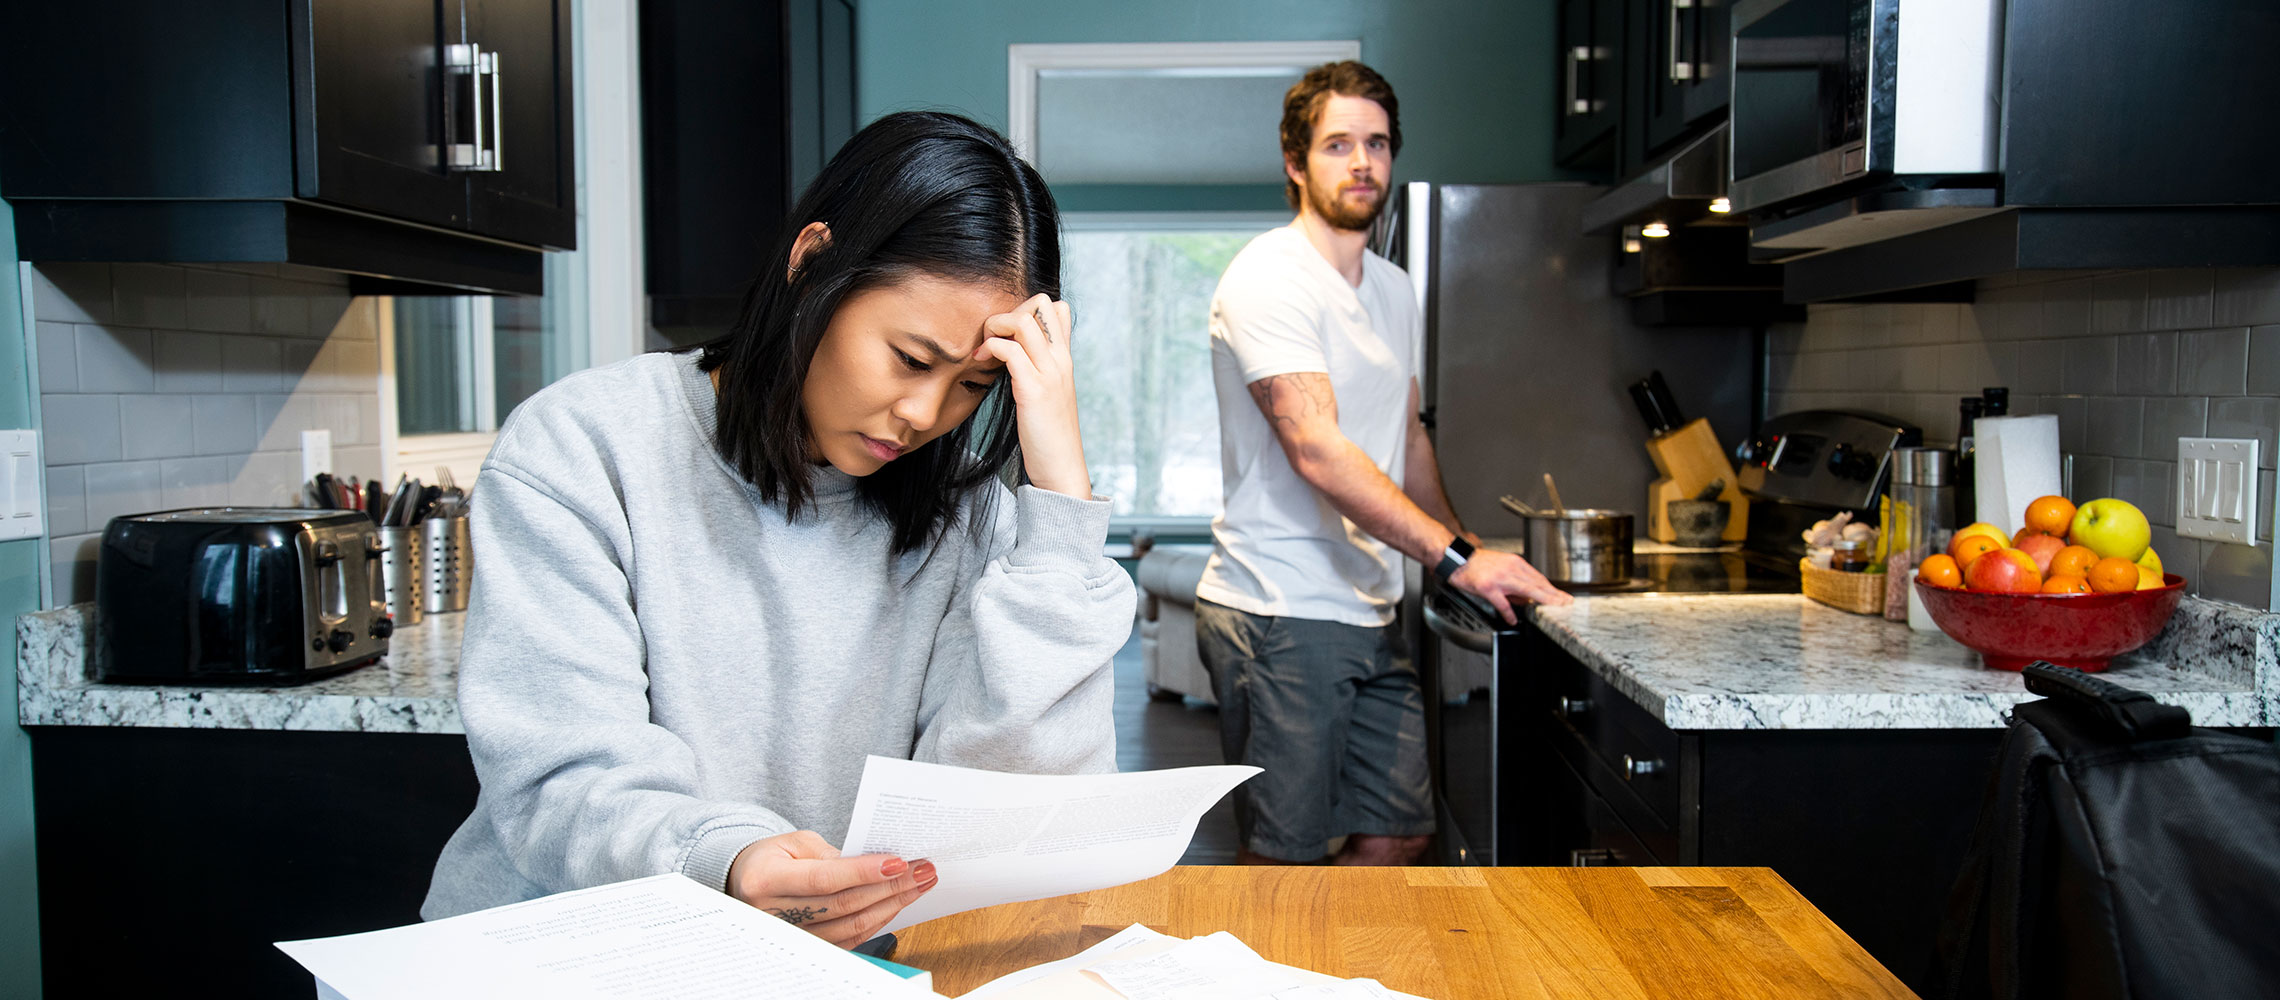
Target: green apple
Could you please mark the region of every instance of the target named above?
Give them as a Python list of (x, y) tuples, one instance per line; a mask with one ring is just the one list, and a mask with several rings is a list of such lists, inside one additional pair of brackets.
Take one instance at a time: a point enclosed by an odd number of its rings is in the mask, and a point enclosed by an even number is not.
[(2135, 562), (2149, 549), (2151, 538), (2150, 524), (2142, 512), (2129, 502), (2113, 498), (2101, 498), (2081, 505), (2071, 523), (2070, 538), (2075, 543), (2089, 548), (2103, 558), (2119, 558)]

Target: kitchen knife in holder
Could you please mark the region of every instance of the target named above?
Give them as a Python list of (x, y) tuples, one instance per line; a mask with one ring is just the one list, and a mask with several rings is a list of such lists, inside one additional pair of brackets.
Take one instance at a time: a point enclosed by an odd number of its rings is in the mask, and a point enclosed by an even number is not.
[(424, 614), (426, 564), (424, 547), (418, 527), (382, 527), (377, 530), (383, 547), (380, 563), (381, 577), (379, 593), (383, 595), (387, 611), (398, 628), (419, 624)]
[(472, 555), (468, 520), (465, 516), (424, 519), (417, 528), (420, 534), (422, 555), (425, 563), (423, 605), (427, 613), (463, 612), (467, 606), (472, 567)]
[(1730, 505), (1731, 513), (1721, 538), (1727, 542), (1739, 542), (1747, 536), (1748, 502), (1737, 487), (1738, 476), (1706, 418), (1695, 418), (1673, 430), (1652, 437), (1644, 444), (1661, 476), (1650, 484), (1647, 506), (1647, 535), (1666, 544), (1675, 541), (1676, 535), (1668, 514), (1668, 503), (1673, 500), (1689, 500), (1717, 479), (1727, 482), (1717, 499)]

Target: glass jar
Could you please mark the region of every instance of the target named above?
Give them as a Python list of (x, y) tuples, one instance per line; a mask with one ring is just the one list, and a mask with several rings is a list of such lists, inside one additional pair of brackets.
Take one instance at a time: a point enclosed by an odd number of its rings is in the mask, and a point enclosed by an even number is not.
[(1833, 543), (1829, 569), (1842, 572), (1865, 572), (1873, 562), (1873, 556), (1864, 543), (1857, 539), (1841, 539)]
[(1908, 447), (1894, 449), (1887, 497), (1895, 523), (1887, 564), (1888, 576), (1886, 618), (1897, 620), (1903, 618), (1920, 631), (1939, 631), (1915, 600), (1913, 584), (1914, 569), (1925, 557), (1944, 550), (1953, 534), (1958, 491), (1955, 481), (1956, 452), (1944, 448)]

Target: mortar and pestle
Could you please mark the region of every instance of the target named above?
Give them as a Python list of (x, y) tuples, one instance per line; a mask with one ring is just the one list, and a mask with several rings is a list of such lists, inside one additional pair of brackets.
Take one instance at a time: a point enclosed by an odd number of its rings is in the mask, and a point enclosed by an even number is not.
[(1726, 482), (1723, 478), (1714, 480), (1697, 493), (1694, 498), (1668, 501), (1665, 512), (1674, 534), (1673, 544), (1684, 547), (1716, 547), (1723, 544), (1723, 535), (1731, 515), (1730, 505), (1715, 498), (1725, 489)]

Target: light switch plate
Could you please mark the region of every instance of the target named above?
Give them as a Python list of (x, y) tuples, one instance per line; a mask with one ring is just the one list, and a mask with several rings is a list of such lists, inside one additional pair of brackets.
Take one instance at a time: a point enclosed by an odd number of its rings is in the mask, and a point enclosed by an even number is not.
[(2252, 545), (2257, 533), (2258, 439), (2180, 438), (2178, 456), (2177, 533), (2182, 537)]
[(39, 537), (44, 531), (44, 495), (39, 434), (33, 430), (0, 430), (0, 541)]

